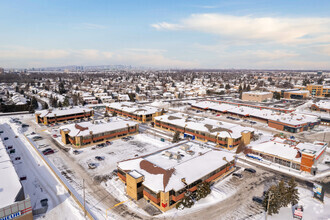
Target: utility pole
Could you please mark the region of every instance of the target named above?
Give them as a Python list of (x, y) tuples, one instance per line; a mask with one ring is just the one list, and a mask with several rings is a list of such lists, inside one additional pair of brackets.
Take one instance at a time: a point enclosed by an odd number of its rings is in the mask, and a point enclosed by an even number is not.
[(84, 179), (83, 180), (83, 193), (84, 207), (84, 215), (86, 219), (86, 213), (85, 200), (85, 192)]

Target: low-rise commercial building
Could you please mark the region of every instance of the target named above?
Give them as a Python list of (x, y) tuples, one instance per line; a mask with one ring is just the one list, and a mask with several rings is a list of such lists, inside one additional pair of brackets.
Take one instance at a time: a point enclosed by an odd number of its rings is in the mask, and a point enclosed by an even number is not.
[(145, 106), (134, 103), (124, 102), (118, 103), (120, 102), (118, 102), (114, 103), (108, 104), (106, 108), (109, 113), (114, 113), (121, 116), (128, 117), (134, 120), (141, 122), (149, 122), (153, 120), (153, 118), (162, 114), (162, 112), (159, 108), (149, 107)]
[(209, 141), (217, 144), (217, 146), (228, 149), (232, 149), (237, 147), (241, 144), (245, 145), (249, 144), (252, 137), (253, 137), (254, 129), (249, 127), (245, 127), (235, 124), (199, 117), (193, 117), (186, 114), (178, 113), (173, 114), (168, 114), (160, 116), (154, 118), (154, 123), (155, 127), (156, 127), (174, 132), (178, 131), (182, 135), (186, 137), (199, 140), (205, 142)]
[(320, 142), (316, 141), (312, 144), (313, 143), (301, 143), (291, 140), (279, 138), (274, 138), (273, 140), (261, 143), (257, 145), (253, 146), (249, 148), (248, 152), (261, 157), (266, 160), (275, 163), (300, 171), (305, 171), (310, 173), (315, 174), (317, 170), (316, 166), (317, 164), (325, 153), (324, 153), (328, 145), (324, 142)]
[(254, 91), (250, 91), (248, 92), (243, 92), (242, 95), (242, 100), (246, 101), (250, 101), (261, 102), (272, 99), (273, 97), (273, 93), (271, 92), (264, 92)]
[(57, 109), (47, 109), (35, 112), (36, 122), (38, 123), (42, 123), (46, 125), (54, 123), (57, 123), (67, 121), (80, 119), (84, 118), (88, 118), (94, 115), (94, 111), (93, 109), (85, 108), (73, 108), (69, 109), (61, 109), (63, 110)]
[(291, 89), (287, 90), (283, 90), (281, 91), (283, 95), (283, 98), (288, 99), (305, 99), (309, 97), (310, 95), (309, 91), (305, 90), (294, 89)]
[(316, 111), (325, 112), (330, 113), (330, 101), (328, 100), (322, 100), (320, 101), (315, 103), (311, 105), (311, 110)]
[(159, 151), (140, 157), (118, 162), (118, 175), (121, 180), (125, 182), (126, 192), (128, 196), (135, 200), (139, 200), (141, 197), (145, 199), (163, 212), (168, 211), (184, 198), (186, 191), (194, 193), (201, 182), (213, 182), (218, 180), (230, 172), (234, 170), (235, 162), (235, 158), (234, 154), (220, 150), (203, 147), (189, 142), (181, 142), (181, 143), (173, 145)]
[(87, 145), (101, 142), (112, 139), (121, 138), (121, 137), (138, 133), (138, 123), (130, 121), (116, 121), (112, 122), (102, 123), (96, 121), (94, 122), (85, 122), (73, 124), (65, 125), (60, 127), (60, 131), (63, 144), (71, 144), (77, 147), (83, 147)]
[(204, 111), (209, 110), (216, 113), (227, 114), (237, 116), (242, 118), (246, 118), (267, 123), (269, 127), (275, 128), (279, 130), (291, 132), (296, 133), (313, 129), (316, 126), (320, 124), (320, 120), (317, 116), (305, 114), (291, 113), (282, 113), (273, 111), (269, 109), (258, 109), (246, 106), (234, 107), (236, 106), (225, 104), (217, 104), (213, 102), (197, 102), (199, 103), (192, 104), (192, 108)]
[(25, 195), (24, 190), (19, 177), (12, 162), (10, 157), (7, 152), (8, 146), (5, 146), (1, 140), (0, 142), (0, 174), (1, 178), (0, 185), (0, 219), (11, 219), (28, 220), (32, 220), (33, 218), (31, 203), (31, 201), (29, 197), (26, 198)]

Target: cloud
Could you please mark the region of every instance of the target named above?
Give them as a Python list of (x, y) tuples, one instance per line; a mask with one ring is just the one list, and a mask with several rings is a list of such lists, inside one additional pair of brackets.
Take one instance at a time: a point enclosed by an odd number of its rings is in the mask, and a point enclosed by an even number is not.
[(237, 41), (245, 43), (268, 42), (286, 44), (295, 44), (329, 42), (330, 30), (330, 18), (305, 17), (301, 18), (262, 17), (246, 16), (234, 16), (230, 15), (209, 13), (210, 14), (194, 14), (176, 23), (163, 22), (150, 25), (158, 30), (184, 30), (202, 32), (217, 35), (223, 40), (233, 41)]
[(0, 66), (8, 68), (13, 67), (23, 68), (32, 67), (40, 67), (70, 65), (94, 65), (117, 64), (151, 67), (162, 68), (189, 68), (198, 66), (198, 62), (183, 61), (178, 59), (166, 57), (164, 54), (165, 50), (151, 49), (140, 49), (134, 48), (128, 49), (124, 49), (120, 51), (107, 51), (92, 49), (87, 49), (75, 50), (69, 49), (65, 50), (61, 49), (55, 49), (43, 50), (16, 46), (14, 47), (0, 47)]

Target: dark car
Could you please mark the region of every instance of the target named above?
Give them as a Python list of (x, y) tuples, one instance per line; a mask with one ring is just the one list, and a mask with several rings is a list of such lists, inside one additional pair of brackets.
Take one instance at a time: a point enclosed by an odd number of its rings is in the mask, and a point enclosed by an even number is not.
[(263, 203), (263, 199), (259, 197), (254, 196), (252, 199), (253, 201), (258, 203), (261, 204)]
[(113, 143), (109, 141), (106, 141), (107, 146), (108, 145), (111, 145)]
[(9, 138), (8, 137), (4, 137), (4, 140), (8, 140)]
[(243, 177), (243, 175), (239, 173), (233, 173), (232, 175), (236, 177), (241, 178)]
[(246, 168), (243, 170), (251, 173), (256, 173), (256, 170), (251, 168)]
[(96, 156), (95, 159), (99, 161), (105, 160), (104, 159), (104, 158), (100, 156)]
[(53, 154), (54, 152), (54, 150), (50, 148), (48, 148), (44, 150), (41, 152), (45, 155)]
[(27, 127), (28, 127), (30, 126), (26, 124), (22, 124), (22, 128)]
[(81, 153), (81, 151), (75, 150), (74, 149), (73, 154), (77, 155)]
[(1, 130), (0, 133), (0, 134), (5, 132)]

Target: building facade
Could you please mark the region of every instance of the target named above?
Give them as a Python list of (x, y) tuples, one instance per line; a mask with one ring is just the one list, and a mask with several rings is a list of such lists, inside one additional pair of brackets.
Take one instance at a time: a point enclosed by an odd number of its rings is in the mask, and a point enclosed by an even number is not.
[(251, 154), (256, 155), (261, 157), (265, 160), (285, 166), (299, 171), (303, 171), (314, 174), (317, 172), (316, 164), (320, 161), (320, 158), (325, 155), (325, 151), (328, 145), (328, 144), (324, 142), (304, 143), (300, 143), (293, 140), (284, 139), (280, 138), (276, 138), (272, 140), (251, 147), (248, 151)]
[(174, 114), (159, 116), (154, 118), (154, 126), (158, 128), (174, 132), (178, 131), (183, 137), (187, 138), (196, 139), (200, 141), (206, 142), (208, 141), (216, 143), (218, 147), (229, 149), (233, 149), (237, 147), (241, 144), (248, 145), (254, 133), (254, 129), (234, 124), (222, 122), (205, 118), (193, 117), (183, 114), (176, 113), (178, 114)]
[(122, 102), (121, 103), (115, 102), (117, 103), (112, 103), (107, 106), (106, 108), (109, 113), (114, 114), (130, 118), (136, 121), (144, 123), (153, 121), (153, 118), (162, 114), (162, 111), (159, 109), (151, 107), (148, 107), (140, 105), (134, 103)]
[(195, 193), (199, 185), (204, 182), (211, 183), (219, 180), (234, 170), (235, 162), (235, 158), (234, 154), (220, 150), (208, 149), (193, 145), (187, 142), (182, 142), (153, 153), (148, 155), (119, 162), (117, 167), (119, 179), (125, 183), (126, 191), (127, 195), (134, 200), (145, 199), (160, 210), (165, 212), (171, 209), (184, 198), (186, 193)]
[(75, 120), (92, 117), (94, 115), (94, 111), (93, 109), (85, 108), (74, 108), (70, 109), (61, 110), (57, 109), (53, 110), (48, 109), (40, 111), (37, 111), (35, 114), (37, 124), (42, 123), (46, 125), (54, 123), (58, 123), (62, 122)]
[(273, 93), (271, 92), (262, 92), (254, 91), (250, 91), (248, 92), (243, 92), (242, 95), (242, 100), (247, 101), (262, 102), (273, 98)]
[(133, 122), (129, 121), (114, 121), (116, 122), (100, 123), (84, 122), (75, 124), (71, 124), (60, 127), (60, 131), (63, 144), (71, 144), (77, 147), (83, 147), (87, 146), (91, 144), (100, 143), (109, 140), (120, 138), (125, 136), (132, 135), (138, 133), (138, 123)]

